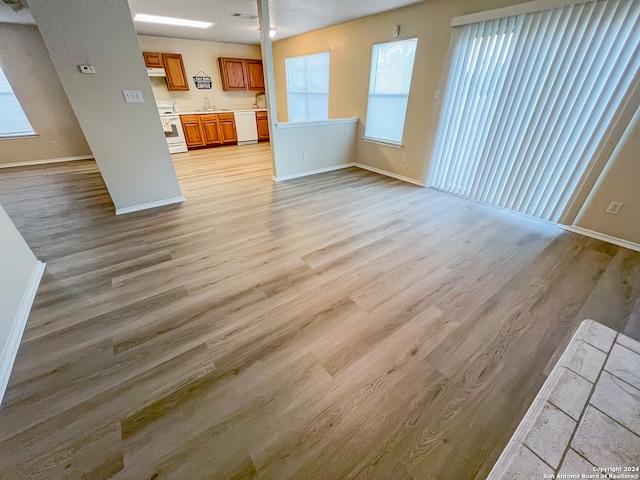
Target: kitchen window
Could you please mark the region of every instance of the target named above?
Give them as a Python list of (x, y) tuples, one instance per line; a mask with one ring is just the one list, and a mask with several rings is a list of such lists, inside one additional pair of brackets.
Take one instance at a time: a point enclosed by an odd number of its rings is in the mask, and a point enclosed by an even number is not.
[(35, 133), (8, 81), (0, 68), (0, 112), (3, 112), (0, 116), (0, 138), (7, 137), (14, 137), (34, 135)]
[(302, 122), (322, 120), (328, 119), (329, 64), (329, 52), (323, 52), (314, 54), (288, 58), (285, 59), (287, 89), (288, 117), (289, 122)]
[(400, 146), (402, 139), (416, 49), (417, 45), (417, 37), (403, 40), (383, 43), (373, 45), (366, 120), (365, 129), (365, 140)]

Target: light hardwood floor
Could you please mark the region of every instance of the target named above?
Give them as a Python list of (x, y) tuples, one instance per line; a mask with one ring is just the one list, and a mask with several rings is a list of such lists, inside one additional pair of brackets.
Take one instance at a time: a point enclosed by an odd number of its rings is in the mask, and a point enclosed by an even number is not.
[(96, 166), (90, 161), (40, 167), (0, 170), (0, 201), (37, 255), (47, 266), (0, 413), (0, 478), (7, 479), (343, 479), (484, 479), (552, 367), (554, 356), (583, 318), (591, 318), (624, 332), (640, 291), (640, 254), (563, 231), (551, 225), (354, 168), (273, 184), (268, 144), (255, 146), (221, 148), (176, 156), (175, 161), (186, 203), (117, 217)]

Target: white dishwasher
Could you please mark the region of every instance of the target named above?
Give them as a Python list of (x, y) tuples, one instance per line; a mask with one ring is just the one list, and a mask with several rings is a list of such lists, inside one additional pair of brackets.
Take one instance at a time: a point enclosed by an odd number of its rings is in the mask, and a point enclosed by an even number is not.
[(235, 123), (238, 141), (237, 144), (239, 145), (254, 144), (258, 142), (258, 136), (255, 111), (235, 111), (234, 113)]

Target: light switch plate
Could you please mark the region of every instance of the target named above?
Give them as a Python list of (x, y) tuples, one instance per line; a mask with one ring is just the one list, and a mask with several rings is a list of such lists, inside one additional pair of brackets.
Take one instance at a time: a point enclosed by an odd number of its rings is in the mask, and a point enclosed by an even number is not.
[(125, 100), (125, 102), (130, 103), (140, 103), (144, 102), (141, 91), (139, 90), (122, 90)]
[(91, 65), (79, 65), (80, 71), (84, 74), (95, 74), (95, 68)]

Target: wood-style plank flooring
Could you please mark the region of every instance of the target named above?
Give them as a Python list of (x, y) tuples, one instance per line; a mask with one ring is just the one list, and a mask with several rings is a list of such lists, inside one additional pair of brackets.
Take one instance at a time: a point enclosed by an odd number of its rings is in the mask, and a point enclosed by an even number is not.
[(557, 355), (581, 320), (589, 317), (624, 332), (640, 293), (640, 254), (561, 230), (542, 222), (354, 168), (275, 184), (272, 180), (269, 146), (221, 147), (174, 157), (186, 203), (117, 217), (100, 175), (92, 161), (0, 170), (0, 201), (37, 255), (47, 266), (0, 413), (0, 478), (5, 479), (339, 479), (482, 479), (486, 476), (541, 386)]

